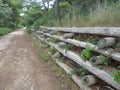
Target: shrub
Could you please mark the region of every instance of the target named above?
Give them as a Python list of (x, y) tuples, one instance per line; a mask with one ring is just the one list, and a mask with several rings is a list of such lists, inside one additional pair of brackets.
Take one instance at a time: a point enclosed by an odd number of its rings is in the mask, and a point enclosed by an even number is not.
[(57, 41), (58, 40), (54, 37), (51, 37), (50, 41), (56, 43)]
[(103, 56), (101, 54), (101, 60), (102, 60), (104, 65), (107, 66), (111, 64), (111, 60), (110, 62), (109, 57)]
[[(120, 83), (120, 70), (115, 70), (112, 72), (112, 76), (116, 82)], [(120, 66), (117, 67), (120, 69)]]
[(48, 23), (48, 20), (45, 18), (41, 18), (37, 19), (34, 23), (33, 26), (35, 29), (39, 28), (40, 25), (44, 25)]
[(97, 45), (97, 43), (99, 39), (98, 38), (94, 38), (89, 41), (89, 42), (95, 45)]
[(12, 32), (12, 30), (8, 28), (2, 27), (0, 27), (0, 36), (2, 36), (11, 32)]
[(81, 57), (85, 60), (90, 58), (91, 54), (91, 50), (88, 44), (87, 46), (86, 44), (85, 49), (83, 49), (81, 53)]
[(49, 51), (52, 56), (55, 52), (55, 47), (51, 46)]
[(84, 76), (86, 73), (86, 69), (83, 67), (79, 68), (75, 68), (73, 71), (73, 73), (77, 73), (76, 74)]
[(120, 48), (120, 43), (117, 43), (116, 48)]

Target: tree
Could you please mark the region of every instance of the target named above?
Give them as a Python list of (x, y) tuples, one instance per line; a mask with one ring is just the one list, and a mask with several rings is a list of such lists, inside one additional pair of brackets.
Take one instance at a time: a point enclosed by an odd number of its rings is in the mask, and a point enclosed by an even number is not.
[(0, 2), (2, 3), (1, 10), (1, 14), (0, 14), (3, 20), (3, 23), (1, 24), (5, 24), (3, 25), (11, 28), (15, 28), (17, 25), (19, 21), (18, 17), (19, 19), (19, 11), (22, 7), (22, 4), (23, 0), (1, 0)]

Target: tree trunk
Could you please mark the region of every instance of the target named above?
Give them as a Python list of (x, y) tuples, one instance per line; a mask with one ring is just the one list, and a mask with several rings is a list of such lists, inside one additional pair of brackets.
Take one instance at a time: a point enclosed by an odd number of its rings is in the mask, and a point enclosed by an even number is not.
[(56, 20), (59, 19), (60, 15), (60, 13), (59, 2), (61, 1), (57, 0), (54, 2), (56, 3), (55, 6), (55, 16)]
[(67, 39), (68, 38), (72, 38), (74, 35), (74, 33), (65, 33), (63, 36), (63, 38)]

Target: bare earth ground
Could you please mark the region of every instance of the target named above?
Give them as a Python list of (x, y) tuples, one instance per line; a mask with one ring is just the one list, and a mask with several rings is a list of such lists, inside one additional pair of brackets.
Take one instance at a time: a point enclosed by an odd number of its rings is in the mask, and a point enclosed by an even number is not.
[(0, 90), (58, 90), (58, 86), (59, 87), (56, 79), (50, 69), (45, 63), (40, 61), (39, 56), (37, 50), (35, 50), (34, 46), (33, 46), (28, 37), (24, 32), (24, 28), (22, 29), (14, 32), (2, 37), (0, 37)]

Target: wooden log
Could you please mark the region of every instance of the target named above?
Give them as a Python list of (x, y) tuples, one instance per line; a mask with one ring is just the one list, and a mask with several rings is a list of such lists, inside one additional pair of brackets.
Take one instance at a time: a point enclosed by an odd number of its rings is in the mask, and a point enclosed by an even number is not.
[(120, 27), (73, 27), (69, 28), (63, 27), (65, 28), (57, 27), (48, 27), (40, 26), (41, 29), (45, 29), (49, 30), (60, 31), (74, 33), (82, 33), (87, 34), (85, 33), (90, 34), (95, 34), (100, 35), (113, 36), (118, 36), (119, 38), (120, 34)]
[(115, 52), (110, 55), (114, 58), (112, 59), (119, 60), (120, 62), (120, 53), (119, 52)]
[(80, 41), (73, 39), (64, 39), (63, 37), (54, 35), (53, 36), (49, 35), (51, 34), (41, 33), (49, 37), (53, 37), (59, 40), (72, 44), (78, 47), (82, 47), (83, 49), (86, 45), (90, 45), (89, 46), (92, 51), (95, 51), (103, 55), (108, 56), (119, 62), (120, 62), (120, 53), (116, 52), (113, 52), (113, 49), (99, 49), (97, 46), (90, 43), (88, 43)]
[(114, 81), (113, 77), (111, 77), (111, 75), (102, 70), (99, 70), (99, 69), (92, 66), (88, 61), (84, 62), (81, 58), (81, 57), (70, 51), (65, 52), (65, 50), (63, 50), (60, 48), (55, 44), (45, 41), (45, 42), (51, 46), (53, 46), (65, 56), (71, 59), (75, 62), (82, 66), (95, 75), (100, 78), (104, 81), (111, 85), (118, 90), (119, 90), (120, 86), (120, 84), (118, 84), (118, 83)]
[(74, 35), (74, 33), (65, 33), (63, 36), (63, 38), (67, 39), (68, 38), (72, 38)]
[(51, 36), (52, 35), (57, 33), (57, 31), (50, 31)]
[(47, 41), (50, 41), (52, 39), (50, 38), (46, 38)]
[[(107, 86), (103, 86), (102, 90), (116, 90), (112, 88), (113, 87)], [(99, 88), (99, 90), (100, 90), (100, 89)]]
[(42, 31), (37, 31), (34, 33), (39, 35), (44, 32)]
[(60, 47), (64, 47), (62, 46), (68, 45), (64, 42), (59, 42), (56, 44)]
[(79, 86), (81, 90), (93, 90), (91, 88), (86, 86), (82, 84), (80, 79), (75, 73), (74, 75), (72, 71), (74, 70), (67, 65), (61, 62), (57, 59), (53, 58), (57, 64), (58, 65), (62, 68), (63, 68), (66, 73), (71, 75), (71, 77), (75, 83)]
[(98, 65), (103, 64), (102, 56), (101, 55), (99, 56), (95, 56), (91, 57), (89, 61), (90, 61), (92, 65)]
[(95, 85), (98, 81), (96, 77), (92, 75), (87, 75), (82, 78), (81, 79), (82, 84), (86, 86), (90, 86)]
[(103, 38), (99, 40), (97, 44), (98, 48), (102, 48), (114, 45), (116, 40), (114, 39), (116, 38), (110, 37), (105, 37), (107, 38)]
[(115, 81), (114, 80), (112, 76), (106, 72), (97, 68), (90, 64), (90, 62), (86, 61), (85, 63), (84, 59), (83, 61), (81, 57), (73, 52), (68, 50), (66, 53), (65, 50), (63, 50), (56, 45), (56, 44), (50, 42), (44, 41), (51, 46), (53, 46), (60, 52), (65, 56), (72, 60), (81, 66), (85, 68), (89, 71), (95, 75), (99, 78), (101, 79), (112, 86), (118, 90), (120, 89), (120, 84)]
[(43, 38), (38, 35), (34, 34), (39, 40), (44, 41), (45, 41), (45, 38)]

